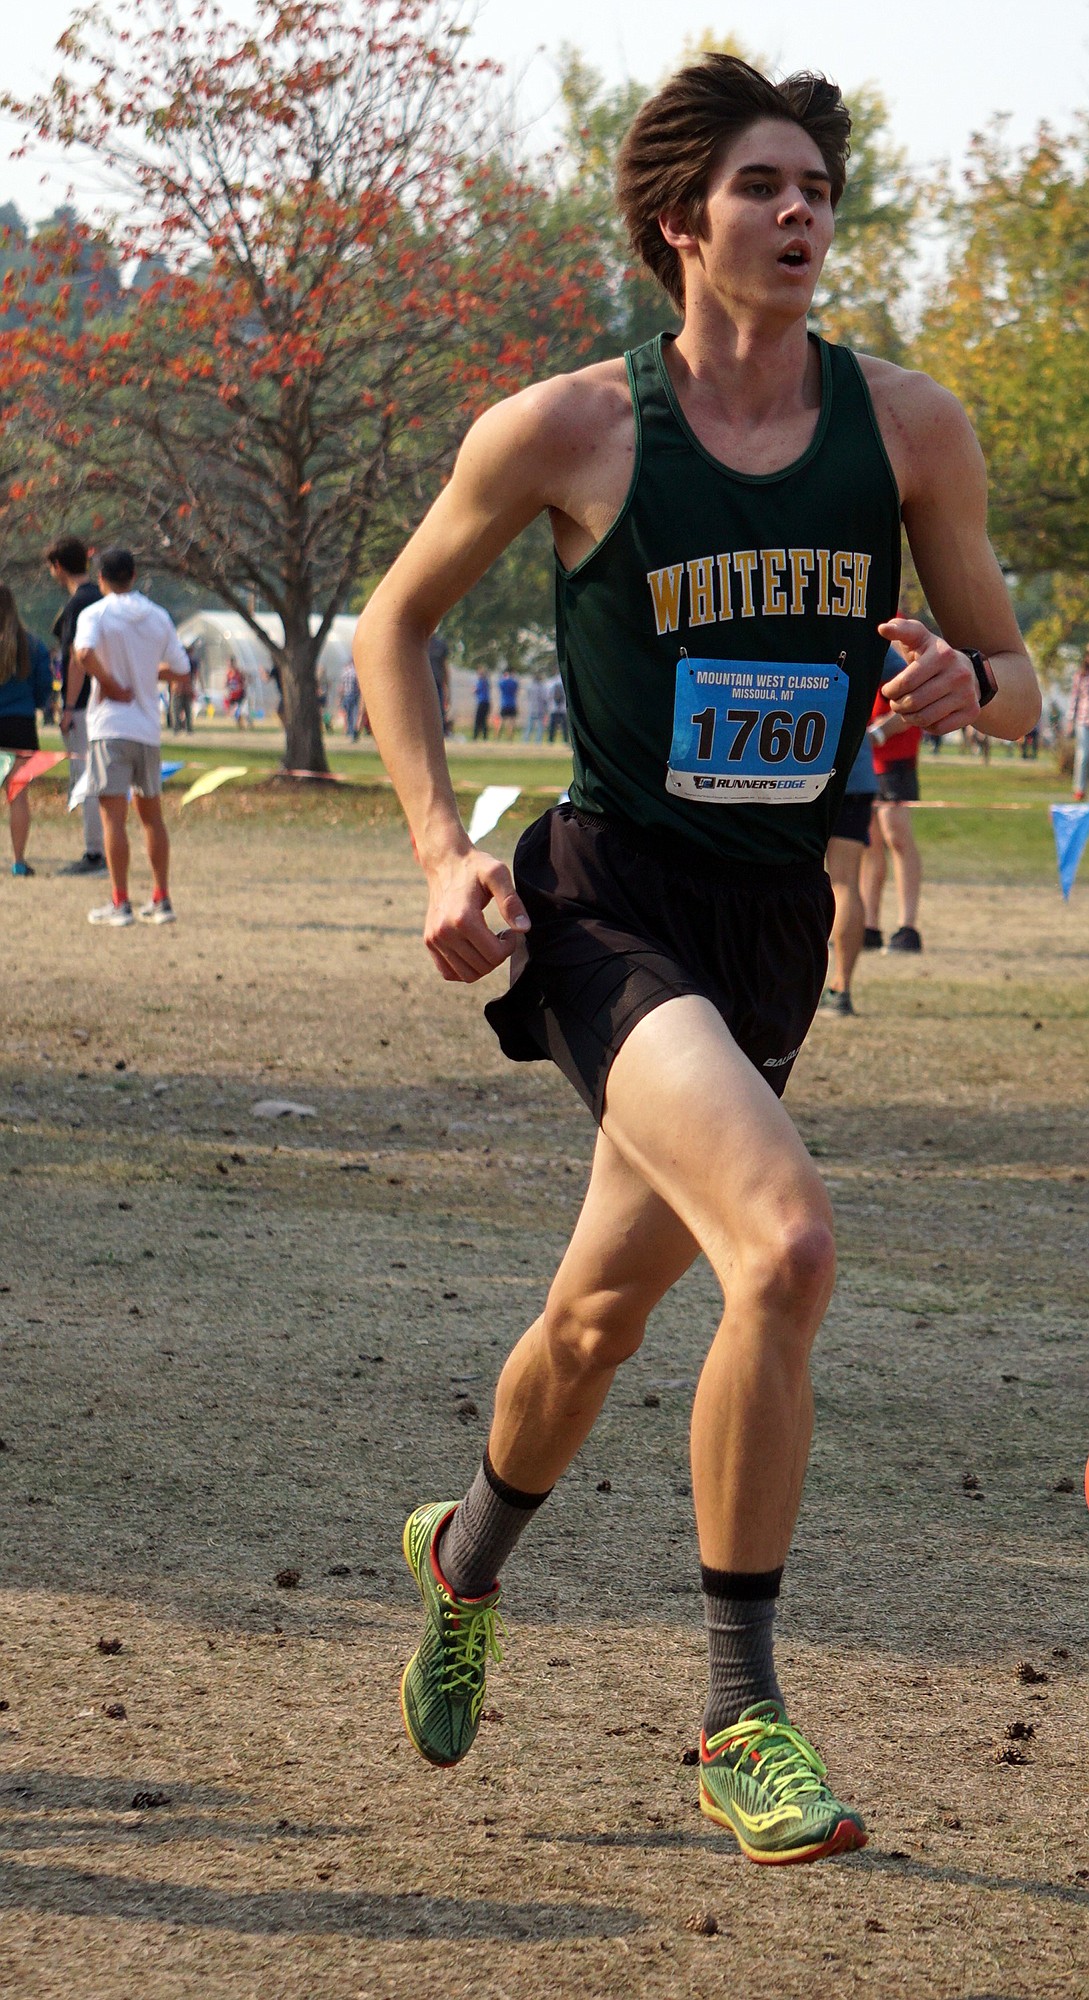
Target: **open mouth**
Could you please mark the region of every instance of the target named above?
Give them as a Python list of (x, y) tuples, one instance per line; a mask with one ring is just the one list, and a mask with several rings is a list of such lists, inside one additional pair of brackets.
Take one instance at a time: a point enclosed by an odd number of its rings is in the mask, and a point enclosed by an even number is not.
[(796, 269), (805, 269), (810, 261), (810, 254), (808, 246), (792, 246), (782, 253), (778, 261), (789, 268)]

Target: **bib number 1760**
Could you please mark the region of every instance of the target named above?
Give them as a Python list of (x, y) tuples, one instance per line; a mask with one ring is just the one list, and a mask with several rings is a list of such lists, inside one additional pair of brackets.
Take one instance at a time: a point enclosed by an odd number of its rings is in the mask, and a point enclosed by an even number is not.
[(819, 758), (825, 742), (827, 727), (825, 715), (817, 710), (810, 710), (796, 716), (786, 711), (744, 707), (729, 708), (725, 713), (711, 706), (691, 716), (692, 725), (699, 731), (696, 753), (697, 762), (710, 763), (714, 756), (716, 732), (722, 726), (735, 725), (735, 733), (726, 752), (726, 763), (741, 763), (754, 730), (758, 729), (758, 753), (763, 764), (776, 765), (792, 755), (798, 764), (809, 765)]

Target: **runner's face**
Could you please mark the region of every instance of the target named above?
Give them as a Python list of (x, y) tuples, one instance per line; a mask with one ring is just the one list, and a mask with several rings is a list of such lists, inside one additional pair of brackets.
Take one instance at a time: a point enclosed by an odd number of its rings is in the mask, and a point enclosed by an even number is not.
[[(768, 119), (753, 124), (730, 145), (712, 176), (706, 196), (704, 234), (698, 241), (704, 281), (723, 303), (802, 316), (808, 310), (834, 231), (829, 176), (817, 144), (799, 126), (787, 121)], [(689, 264), (686, 274), (689, 287), (700, 280)]]

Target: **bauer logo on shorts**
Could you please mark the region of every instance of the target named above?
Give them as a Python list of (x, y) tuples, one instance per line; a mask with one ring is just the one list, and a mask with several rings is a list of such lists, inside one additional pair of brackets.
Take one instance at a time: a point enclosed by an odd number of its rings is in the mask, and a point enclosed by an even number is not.
[(832, 777), (850, 681), (840, 665), (699, 659), (683, 656), (677, 665), (673, 736), (665, 787), (670, 794), (706, 803), (762, 802), (772, 804), (807, 803), (819, 797)]

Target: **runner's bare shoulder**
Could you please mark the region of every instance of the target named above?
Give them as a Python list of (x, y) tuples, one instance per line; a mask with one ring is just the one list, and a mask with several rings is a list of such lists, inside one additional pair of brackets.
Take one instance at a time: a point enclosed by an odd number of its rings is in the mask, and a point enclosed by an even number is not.
[(531, 482), (539, 508), (578, 513), (585, 488), (615, 481), (618, 460), (622, 478), (634, 455), (634, 423), (625, 365), (620, 357), (535, 383), (487, 411), (473, 426), (461, 455), (511, 480)]
[(938, 472), (964, 476), (982, 465), (980, 450), (970, 422), (957, 396), (927, 374), (861, 353), (858, 360), (869, 389), (877, 420), (904, 502), (930, 484)]

